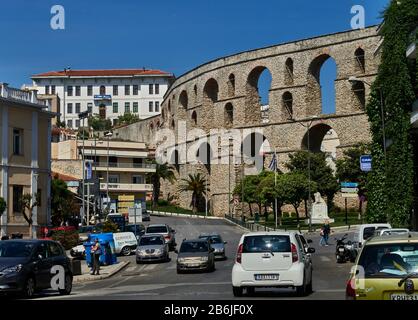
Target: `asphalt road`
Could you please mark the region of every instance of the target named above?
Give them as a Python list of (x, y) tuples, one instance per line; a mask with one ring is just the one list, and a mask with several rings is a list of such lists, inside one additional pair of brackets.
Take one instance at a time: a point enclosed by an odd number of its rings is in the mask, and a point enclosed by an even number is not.
[(252, 297), (235, 298), (232, 293), (231, 280), (231, 272), (239, 239), (245, 230), (228, 222), (221, 220), (184, 218), (174, 217), (151, 217), (151, 223), (166, 223), (176, 230), (176, 238), (178, 245), (185, 238), (189, 239), (197, 237), (200, 233), (211, 232), (218, 232), (227, 243), (226, 248), (228, 259), (223, 261), (216, 261), (216, 271), (209, 273), (190, 273), (177, 275), (176, 270), (176, 256), (175, 252), (170, 253), (171, 261), (164, 263), (153, 263), (141, 265), (136, 264), (134, 255), (127, 257), (119, 257), (120, 260), (129, 260), (130, 264), (124, 269), (112, 277), (107, 279), (74, 285), (72, 294), (68, 296), (60, 296), (51, 292), (47, 292), (37, 299), (80, 299), (87, 300), (91, 299), (100, 300), (143, 300), (147, 299), (170, 300), (190, 300), (203, 299), (207, 300), (240, 299), (317, 299), (332, 300), (345, 298), (345, 287), (351, 263), (337, 264), (334, 257), (335, 245), (334, 237), (330, 236), (330, 247), (319, 247), (319, 235), (306, 236), (314, 242), (310, 245), (317, 250), (312, 256), (314, 269), (313, 278), (313, 293), (306, 297), (297, 297), (293, 289), (258, 289)]

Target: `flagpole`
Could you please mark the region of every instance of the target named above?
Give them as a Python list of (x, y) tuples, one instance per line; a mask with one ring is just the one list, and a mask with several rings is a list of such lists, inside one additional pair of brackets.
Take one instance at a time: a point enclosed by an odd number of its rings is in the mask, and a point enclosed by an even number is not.
[[(277, 186), (277, 161), (276, 148), (274, 148), (275, 165), (274, 167), (275, 171), (275, 190)], [(277, 229), (278, 216), (277, 215), (277, 197), (275, 197), (275, 229)]]

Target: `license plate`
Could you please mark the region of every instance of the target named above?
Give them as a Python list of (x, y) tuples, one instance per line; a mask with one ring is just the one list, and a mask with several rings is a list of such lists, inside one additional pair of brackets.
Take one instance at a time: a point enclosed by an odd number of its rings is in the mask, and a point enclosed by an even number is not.
[(339, 252), (344, 252), (344, 248), (339, 248)]
[(189, 267), (197, 267), (200, 265), (198, 264), (188, 264)]
[(412, 295), (404, 294), (391, 294), (390, 299), (393, 300), (418, 300), (418, 293), (414, 294), (410, 294)]
[(256, 274), (255, 276), (255, 280), (278, 280), (279, 278), (279, 274)]

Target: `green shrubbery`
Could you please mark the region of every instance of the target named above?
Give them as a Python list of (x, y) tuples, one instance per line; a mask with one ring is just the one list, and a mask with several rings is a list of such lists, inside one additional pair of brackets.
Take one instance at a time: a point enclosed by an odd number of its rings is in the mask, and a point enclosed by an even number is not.
[(67, 250), (68, 250), (78, 245), (80, 241), (79, 234), (77, 230), (72, 230), (74, 231), (57, 231), (53, 233), (52, 238), (54, 240), (60, 242), (63, 247)]

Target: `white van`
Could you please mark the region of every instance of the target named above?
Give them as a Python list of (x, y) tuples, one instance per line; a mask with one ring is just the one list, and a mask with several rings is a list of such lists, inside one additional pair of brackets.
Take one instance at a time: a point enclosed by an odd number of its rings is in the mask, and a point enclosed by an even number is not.
[(116, 254), (120, 254), (125, 256), (129, 256), (130, 254), (136, 250), (138, 243), (137, 238), (136, 238), (134, 233), (132, 232), (120, 232), (118, 233), (114, 233), (113, 236), (114, 241), (115, 245), (115, 252)]
[(390, 229), (392, 225), (385, 223), (376, 223), (374, 224), (363, 224), (358, 226), (358, 231), (355, 232), (353, 241), (355, 245), (357, 248), (361, 248), (366, 240), (373, 236), (375, 233), (375, 231), (385, 229)]

